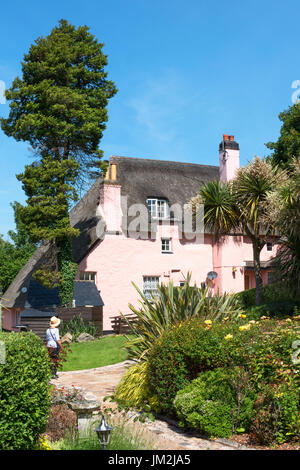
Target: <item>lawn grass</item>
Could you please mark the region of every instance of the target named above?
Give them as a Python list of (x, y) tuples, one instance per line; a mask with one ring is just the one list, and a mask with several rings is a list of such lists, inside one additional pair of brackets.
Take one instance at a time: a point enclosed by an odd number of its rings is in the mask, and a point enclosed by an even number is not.
[(90, 342), (78, 343), (73, 343), (69, 346), (70, 350), (67, 354), (66, 360), (63, 364), (62, 371), (70, 371), (88, 369), (114, 364), (121, 362), (127, 359), (127, 353), (123, 347), (127, 339), (122, 335), (113, 336), (103, 337)]

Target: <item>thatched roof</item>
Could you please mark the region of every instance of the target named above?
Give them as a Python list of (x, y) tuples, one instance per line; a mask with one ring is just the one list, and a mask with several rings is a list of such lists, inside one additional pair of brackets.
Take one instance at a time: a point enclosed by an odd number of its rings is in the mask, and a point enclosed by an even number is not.
[[(170, 205), (177, 203), (183, 205), (196, 195), (200, 187), (205, 183), (219, 178), (219, 167), (214, 166), (157, 160), (112, 156), (109, 164), (116, 163), (117, 167), (117, 183), (121, 185), (121, 194), (128, 197), (128, 206), (138, 203), (145, 204), (148, 197), (155, 197), (168, 199)], [(100, 188), (104, 180), (100, 176), (84, 196), (70, 212), (70, 222), (72, 226), (79, 229), (81, 235), (72, 242), (74, 262), (79, 263), (98, 240), (96, 233), (96, 226), (99, 219), (96, 213), (100, 198)], [(28, 289), (32, 274), (44, 264), (50, 250), (48, 244), (43, 244), (36, 251), (20, 271), (3, 296), (6, 300), (2, 304), (9, 308), (24, 308), (27, 295), (20, 291), (24, 286)]]

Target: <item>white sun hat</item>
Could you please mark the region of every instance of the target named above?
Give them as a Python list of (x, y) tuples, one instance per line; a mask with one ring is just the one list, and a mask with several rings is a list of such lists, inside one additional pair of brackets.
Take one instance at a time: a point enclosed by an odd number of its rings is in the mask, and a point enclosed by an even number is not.
[(51, 316), (50, 323), (50, 327), (58, 327), (60, 323), (60, 319), (56, 318), (58, 317), (53, 316), (52, 318)]

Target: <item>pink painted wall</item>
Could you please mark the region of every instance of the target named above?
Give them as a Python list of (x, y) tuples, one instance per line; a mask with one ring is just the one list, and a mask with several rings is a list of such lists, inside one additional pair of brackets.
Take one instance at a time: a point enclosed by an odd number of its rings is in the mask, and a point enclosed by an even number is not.
[(16, 309), (13, 308), (9, 309), (4, 309), (2, 306), (2, 326), (4, 329), (11, 330), (13, 329), (17, 322), (17, 316)]
[[(175, 285), (179, 285), (188, 271), (192, 271), (192, 281), (199, 285), (206, 280), (207, 272), (212, 270), (212, 254), (211, 237), (206, 237), (203, 244), (183, 243), (178, 237), (178, 231), (176, 226), (159, 226), (156, 240), (138, 240), (127, 238), (123, 235), (105, 235), (105, 239), (98, 243), (85, 259), (79, 265), (79, 271), (97, 271), (96, 283), (105, 304), (103, 309), (104, 317), (104, 330), (111, 329), (110, 316), (118, 315), (120, 311), (125, 314), (130, 313), (128, 302), (138, 307), (138, 295), (131, 283), (132, 280), (142, 291), (143, 283), (143, 276), (159, 276), (162, 283), (166, 283), (172, 279)], [(163, 237), (169, 236), (172, 240), (173, 254), (161, 254), (161, 237)]]
[[(244, 236), (239, 236), (235, 237), (231, 236), (226, 236), (222, 241), (221, 245), (218, 247), (214, 246), (214, 250), (218, 252), (218, 257), (215, 258), (214, 270), (218, 272), (220, 281), (219, 287), (222, 292), (236, 292), (244, 290), (244, 275), (246, 271), (243, 262), (253, 260), (252, 244), (249, 238)], [(277, 249), (276, 245), (274, 246), (272, 251), (267, 251), (267, 246), (265, 245), (261, 252), (260, 261), (267, 261), (274, 257)], [(267, 283), (267, 271), (263, 270), (262, 273), (264, 285)], [(250, 275), (250, 279), (252, 279), (252, 285), (249, 287), (255, 287), (254, 274)], [(233, 268), (236, 268), (235, 272), (233, 274)], [(247, 276), (251, 271), (247, 270)]]

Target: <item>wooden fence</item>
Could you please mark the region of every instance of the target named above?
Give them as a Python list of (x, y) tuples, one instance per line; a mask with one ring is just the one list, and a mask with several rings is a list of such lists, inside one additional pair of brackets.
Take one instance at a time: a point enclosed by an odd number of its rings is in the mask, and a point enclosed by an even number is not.
[[(103, 332), (103, 309), (100, 305), (100, 307), (86, 307), (64, 308), (57, 308), (56, 313), (57, 317), (62, 321), (67, 322), (71, 320), (75, 316), (79, 316), (79, 313), (83, 320), (92, 322), (96, 326), (97, 330), (97, 336), (102, 336)], [(32, 331), (36, 334), (45, 342), (45, 337), (46, 331), (49, 327), (50, 318), (53, 314), (52, 312), (48, 317), (44, 316), (43, 317), (35, 316), (25, 317), (21, 319), (22, 325), (27, 326), (27, 331)]]
[[(127, 334), (131, 332), (130, 328), (125, 320), (121, 315), (117, 316), (110, 317), (113, 330), (116, 334)], [(137, 316), (132, 314), (133, 315), (126, 315), (127, 320), (131, 323), (137, 323), (138, 319), (138, 317)]]

